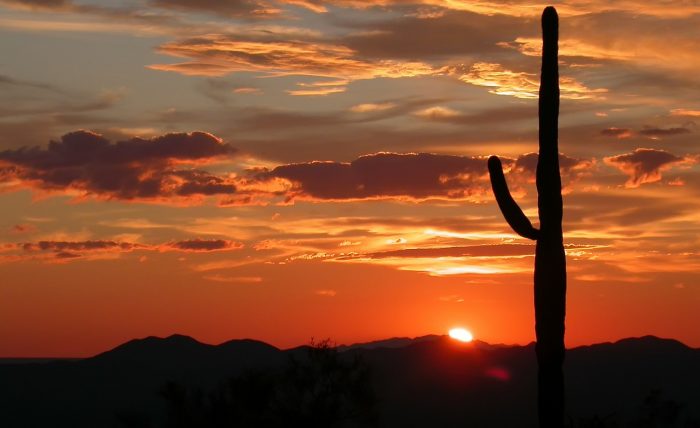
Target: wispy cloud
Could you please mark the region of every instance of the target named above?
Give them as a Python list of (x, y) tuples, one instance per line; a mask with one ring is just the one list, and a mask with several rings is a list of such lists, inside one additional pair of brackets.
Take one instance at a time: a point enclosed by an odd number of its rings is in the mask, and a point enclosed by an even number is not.
[[(491, 88), (489, 92), (499, 95), (506, 95), (526, 99), (537, 99), (539, 89), (539, 79), (537, 75), (532, 73), (512, 71), (505, 68), (501, 64), (480, 62), (471, 66), (467, 72), (460, 72), (461, 67), (447, 67), (447, 72), (451, 74), (457, 74), (460, 81), (471, 84)], [(592, 89), (587, 87), (582, 83), (573, 78), (562, 76), (560, 80), (561, 98), (579, 100), (597, 98), (608, 91), (603, 88)]]

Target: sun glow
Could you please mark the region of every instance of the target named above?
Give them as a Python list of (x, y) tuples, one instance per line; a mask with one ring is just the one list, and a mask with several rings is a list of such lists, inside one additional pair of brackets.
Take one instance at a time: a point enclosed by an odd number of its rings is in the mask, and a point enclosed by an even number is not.
[(473, 341), (473, 336), (471, 332), (463, 328), (454, 328), (449, 331), (449, 336), (454, 339), (465, 343)]

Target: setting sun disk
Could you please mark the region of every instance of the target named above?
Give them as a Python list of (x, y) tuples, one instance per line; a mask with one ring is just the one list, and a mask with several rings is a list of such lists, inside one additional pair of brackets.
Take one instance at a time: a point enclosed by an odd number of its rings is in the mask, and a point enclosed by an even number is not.
[(470, 342), (474, 339), (472, 333), (467, 330), (463, 328), (454, 328), (449, 331), (449, 336), (454, 339), (463, 342)]

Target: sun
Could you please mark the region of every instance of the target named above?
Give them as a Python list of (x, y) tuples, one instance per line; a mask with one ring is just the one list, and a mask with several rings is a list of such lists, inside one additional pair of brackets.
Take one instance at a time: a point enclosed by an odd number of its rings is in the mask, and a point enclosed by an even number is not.
[(454, 339), (458, 341), (465, 342), (470, 342), (474, 339), (472, 333), (467, 330), (463, 328), (454, 328), (449, 330), (449, 336)]

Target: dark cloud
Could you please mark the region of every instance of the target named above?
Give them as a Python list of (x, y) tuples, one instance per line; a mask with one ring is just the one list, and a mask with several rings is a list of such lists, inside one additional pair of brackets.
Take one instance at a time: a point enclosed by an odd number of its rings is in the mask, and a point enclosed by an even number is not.
[(486, 162), (483, 157), (469, 157), (420, 153), (401, 154), (395, 153), (378, 153), (361, 157), (349, 163), (331, 162), (311, 162), (285, 165), (253, 174), (255, 180), (264, 181), (282, 179), (290, 182), (291, 186), (286, 192), (287, 199), (292, 200), (298, 197), (323, 200), (343, 200), (389, 198), (419, 200), (435, 198), (442, 199), (477, 199), (488, 190)]
[(148, 248), (139, 244), (102, 240), (95, 240), (93, 241), (41, 241), (34, 243), (28, 243), (22, 244), (22, 248), (26, 251), (52, 251), (58, 253), (69, 252), (74, 253), (96, 251), (131, 251), (138, 248)]
[(691, 132), (690, 129), (682, 127), (662, 128), (653, 127), (647, 126), (638, 132), (642, 135), (650, 137), (671, 136), (686, 134)]
[(135, 251), (148, 251), (169, 252), (173, 251), (184, 252), (204, 252), (240, 250), (244, 244), (235, 241), (216, 239), (191, 239), (153, 245), (109, 240), (67, 241), (42, 241), (17, 244), (15, 248), (23, 251), (30, 257), (47, 253), (56, 259), (70, 259), (85, 258), (107, 254), (124, 253)]
[(54, 256), (58, 259), (62, 259), (66, 260), (80, 258), (83, 256), (80, 254), (69, 252), (63, 251), (61, 252), (57, 252)]
[(203, 252), (233, 250), (241, 249), (244, 245), (241, 243), (232, 241), (213, 239), (215, 240), (194, 239), (192, 240), (186, 240), (173, 242), (170, 246), (171, 248), (182, 251)]
[(642, 184), (656, 182), (662, 179), (662, 171), (669, 169), (674, 166), (684, 163), (692, 163), (697, 161), (689, 157), (680, 157), (663, 150), (643, 148), (637, 148), (633, 152), (605, 158), (606, 163), (617, 168), (628, 175), (629, 179), (626, 184), (627, 187), (637, 187)]
[(4, 181), (19, 180), (28, 185), (48, 190), (76, 190), (95, 196), (128, 200), (139, 199), (155, 199), (179, 196), (230, 194), (236, 192), (236, 187), (228, 180), (197, 169), (183, 169), (180, 164), (200, 164), (235, 153), (235, 149), (211, 134), (201, 132), (168, 134), (150, 139), (134, 138), (113, 143), (100, 135), (87, 131), (77, 131), (65, 135), (58, 141), (51, 141), (46, 149), (36, 147), (0, 152), (0, 179)]
[[(490, 187), (485, 157), (471, 156), (442, 155), (426, 153), (402, 153), (381, 152), (360, 157), (351, 162), (318, 161), (287, 164), (270, 169), (251, 169), (247, 171), (247, 176), (240, 181), (241, 188), (246, 188), (252, 194), (264, 195), (265, 198), (284, 197), (287, 202), (297, 199), (333, 201), (346, 201), (376, 199), (386, 199), (420, 201), (433, 199), (440, 200), (466, 200), (478, 202), (490, 196)], [(505, 169), (514, 175), (516, 182), (530, 181), (534, 178), (538, 155), (534, 153), (528, 153), (515, 159), (503, 158)], [(595, 160), (577, 159), (561, 154), (560, 163), (565, 182), (571, 182), (590, 172), (595, 164)], [(238, 204), (253, 203), (246, 200)]]

